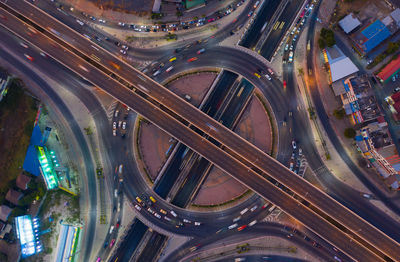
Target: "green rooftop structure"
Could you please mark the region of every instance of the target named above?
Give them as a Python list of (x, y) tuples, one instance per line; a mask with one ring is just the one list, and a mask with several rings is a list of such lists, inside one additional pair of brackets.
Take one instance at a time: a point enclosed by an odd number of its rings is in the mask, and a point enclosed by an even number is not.
[(38, 146), (36, 147), (37, 149), (38, 157), (42, 173), (43, 174), (46, 185), (48, 190), (54, 189), (58, 187), (58, 178), (56, 173), (54, 169), (54, 167), (59, 165), (55, 159), (55, 156), (53, 151), (48, 152), (47, 148), (45, 147)]
[(185, 8), (187, 9), (191, 9), (198, 6), (203, 5), (205, 4), (205, 0), (185, 0)]

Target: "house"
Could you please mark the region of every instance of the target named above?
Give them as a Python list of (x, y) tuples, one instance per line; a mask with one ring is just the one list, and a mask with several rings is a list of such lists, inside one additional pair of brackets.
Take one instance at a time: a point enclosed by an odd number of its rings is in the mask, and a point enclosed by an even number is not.
[(23, 194), (23, 193), (17, 191), (12, 189), (9, 189), (9, 190), (6, 195), (5, 199), (11, 203), (15, 205), (18, 205), (18, 201), (22, 198)]
[(24, 190), (28, 189), (28, 185), (31, 180), (31, 178), (30, 177), (25, 175), (21, 173), (17, 178), (16, 181), (16, 186), (22, 190)]
[(1, 205), (0, 208), (0, 220), (4, 222), (7, 222), (8, 218), (10, 215), (12, 211), (12, 209), (6, 205)]

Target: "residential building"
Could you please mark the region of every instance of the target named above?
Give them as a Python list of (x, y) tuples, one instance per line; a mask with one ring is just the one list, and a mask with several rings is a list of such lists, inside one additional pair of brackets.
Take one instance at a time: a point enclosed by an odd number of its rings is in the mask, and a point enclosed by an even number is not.
[(390, 80), (392, 77), (400, 71), (400, 55), (398, 55), (396, 59), (393, 60), (388, 64), (376, 75), (378, 79), (379, 79), (383, 82)]
[(31, 180), (31, 178), (29, 176), (25, 175), (22, 173), (17, 177), (16, 181), (16, 185), (19, 189), (24, 190), (28, 189), (28, 185)]
[(12, 211), (12, 209), (6, 205), (1, 205), (0, 208), (0, 220), (4, 222), (7, 222), (8, 218), (10, 215)]

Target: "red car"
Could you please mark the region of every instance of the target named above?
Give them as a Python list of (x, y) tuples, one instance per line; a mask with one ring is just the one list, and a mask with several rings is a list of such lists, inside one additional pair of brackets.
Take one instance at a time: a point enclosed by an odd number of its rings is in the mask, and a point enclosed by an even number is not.
[(24, 55), (25, 57), (31, 61), (34, 61), (34, 58), (29, 55), (25, 54)]
[(287, 86), (287, 84), (285, 80), (283, 82), (283, 87), (286, 88)]
[(236, 230), (240, 231), (246, 228), (247, 226), (248, 225), (244, 225), (240, 227)]
[(118, 229), (120, 225), (120, 224), (119, 220), (116, 224), (116, 228)]
[(215, 18), (210, 18), (208, 21), (209, 23), (215, 21)]
[(195, 57), (193, 57), (189, 59), (188, 62), (192, 62), (197, 60), (199, 58)]

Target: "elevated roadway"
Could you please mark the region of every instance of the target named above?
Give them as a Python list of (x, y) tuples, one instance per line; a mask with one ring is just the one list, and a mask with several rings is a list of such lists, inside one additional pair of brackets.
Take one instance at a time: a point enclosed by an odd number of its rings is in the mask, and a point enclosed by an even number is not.
[[(282, 165), (262, 152), (239, 137), (212, 120), (179, 98), (142, 75), (133, 75), (128, 72), (132, 70), (128, 65), (119, 66), (118, 76), (129, 79), (129, 82), (138, 84), (143, 83), (153, 98), (163, 102), (164, 106), (173, 111), (185, 119), (191, 119), (191, 123), (236, 153), (236, 160), (224, 152), (224, 156), (236, 162), (238, 158), (244, 165), (238, 162), (237, 165), (245, 168), (251, 176), (247, 175), (239, 178), (236, 170), (227, 171), (228, 168), (221, 168), (229, 173), (257, 192), (283, 208), (288, 213), (293, 215), (293, 212), (284, 207), (280, 201), (276, 202), (271, 200), (271, 196), (261, 192), (263, 189), (257, 187), (261, 182), (268, 183), (273, 187), (268, 181), (255, 173), (248, 166), (252, 167), (258, 172), (263, 171), (268, 174), (300, 195), (307, 198), (307, 200), (315, 206), (323, 207), (324, 212), (333, 217), (340, 223), (353, 230), (353, 237), (357, 235), (364, 238), (364, 241), (373, 242), (373, 245), (385, 253), (395, 255), (399, 247), (397, 243), (393, 241), (353, 213), (345, 208), (325, 194), (303, 180), (296, 181), (297, 177), (290, 172)], [(177, 136), (180, 140), (221, 167), (221, 164), (217, 164), (217, 159), (210, 155), (213, 146), (202, 138), (202, 146), (206, 145), (210, 146), (208, 149), (202, 150), (193, 144), (193, 139), (196, 135), (191, 132), (192, 141), (184, 142), (184, 136), (180, 137), (176, 129), (171, 131), (166, 131)], [(112, 88), (102, 87), (123, 102), (133, 99), (133, 93), (126, 89), (130, 93), (126, 93), (122, 88)], [(93, 48), (86, 39), (74, 36), (70, 39), (74, 39), (74, 46), (78, 42), (85, 41), (84, 45), (79, 48), (81, 50)], [(44, 25), (57, 26), (56, 30), (60, 33), (73, 33), (71, 30), (57, 27), (64, 27), (53, 20), (54, 25), (47, 21)], [(100, 56), (106, 55), (106, 59), (102, 61), (108, 61), (107, 56), (118, 63), (122, 63), (118, 61), (104, 50), (101, 54), (94, 52), (89, 52), (89, 54), (97, 53), (94, 55), (101, 60)], [(160, 126), (159, 117), (152, 115), (149, 118), (150, 112), (142, 114)], [(159, 115), (168, 116), (153, 104), (148, 102), (147, 106), (154, 107)], [(21, 1), (13, 1), (13, 4), (19, 2), (18, 6), (12, 6), (16, 8), (24, 9), (25, 2)], [(124, 103), (134, 108), (138, 108), (133, 101), (129, 101), (129, 103)], [(37, 17), (34, 17), (35, 21), (42, 20), (45, 15), (41, 14)], [(93, 71), (89, 74), (83, 73), (88, 80), (92, 78)], [(256, 179), (254, 185), (249, 186), (249, 180)], [(320, 220), (321, 224), (329, 222)], [(170, 116), (164, 119), (173, 120)], [(31, 13), (36, 12), (30, 8)], [(97, 85), (101, 87), (105, 83)], [(184, 127), (181, 123), (175, 123)], [(18, 10), (23, 13), (25, 10)], [(115, 68), (110, 70), (118, 71)], [(143, 100), (139, 104), (144, 104)], [(187, 127), (185, 131), (190, 131)], [(184, 129), (180, 130), (182, 134)], [(293, 217), (299, 217), (298, 214)], [(341, 234), (344, 232), (335, 232)], [(28, 14), (28, 16), (36, 16)], [(304, 222), (304, 218), (300, 221)]]

